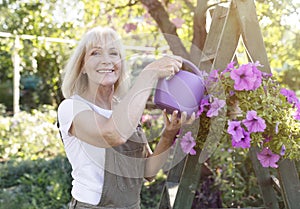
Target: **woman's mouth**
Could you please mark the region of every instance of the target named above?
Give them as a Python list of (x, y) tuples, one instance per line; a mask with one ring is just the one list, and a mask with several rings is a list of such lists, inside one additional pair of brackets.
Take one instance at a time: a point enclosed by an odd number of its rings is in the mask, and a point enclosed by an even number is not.
[(110, 73), (114, 72), (114, 69), (99, 69), (101, 70), (96, 70), (96, 72), (101, 73)]

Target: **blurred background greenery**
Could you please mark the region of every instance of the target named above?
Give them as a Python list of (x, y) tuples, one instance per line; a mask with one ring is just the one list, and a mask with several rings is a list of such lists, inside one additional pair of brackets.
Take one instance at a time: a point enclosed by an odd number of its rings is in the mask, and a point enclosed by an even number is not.
[[(118, 1), (114, 0), (76, 0), (72, 1), (62, 0), (55, 1), (47, 0), (0, 0), (0, 143), (0, 209), (67, 208), (67, 204), (70, 199), (71, 169), (66, 159), (56, 126), (56, 108), (63, 98), (60, 91), (61, 73), (68, 57), (76, 43), (86, 30), (97, 25), (110, 26), (116, 29), (124, 39), (132, 81), (145, 64), (161, 53), (171, 53), (170, 48), (161, 31), (168, 33), (168, 28), (172, 28), (172, 35), (178, 36), (188, 53), (192, 53), (189, 49), (193, 44), (202, 50), (209, 19), (205, 17), (208, 13), (198, 14), (201, 8), (210, 9), (224, 1), (212, 0), (153, 0), (149, 1), (139, 0)], [(273, 73), (283, 85), (299, 93), (300, 75), (300, 0), (256, 0), (257, 13), (269, 60)], [(213, 179), (199, 188), (194, 201), (194, 208), (204, 208), (214, 204), (217, 196), (222, 198), (222, 207), (239, 207), (262, 206), (261, 195), (247, 154), (237, 153), (225, 145), (218, 148), (210, 162)], [(160, 193), (166, 174), (161, 172), (155, 181), (144, 185), (142, 195), (142, 208), (155, 208), (160, 198)], [(155, 146), (162, 124), (157, 111), (150, 102), (144, 115), (143, 127), (151, 141), (151, 146)], [(15, 84), (19, 91), (18, 103), (20, 111), (14, 112), (14, 96), (16, 92)], [(155, 14), (164, 10), (167, 15), (163, 25)], [(21, 78), (15, 82), (16, 76), (15, 57), (19, 58), (18, 72)], [(200, 36), (194, 33), (195, 25), (205, 30)], [(283, 203), (278, 195), (279, 202)]]

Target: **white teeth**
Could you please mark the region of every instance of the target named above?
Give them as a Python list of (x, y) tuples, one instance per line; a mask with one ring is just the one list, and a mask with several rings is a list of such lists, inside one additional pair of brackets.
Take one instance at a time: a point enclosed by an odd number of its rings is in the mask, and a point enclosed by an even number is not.
[(98, 73), (108, 73), (113, 72), (113, 70), (97, 70)]

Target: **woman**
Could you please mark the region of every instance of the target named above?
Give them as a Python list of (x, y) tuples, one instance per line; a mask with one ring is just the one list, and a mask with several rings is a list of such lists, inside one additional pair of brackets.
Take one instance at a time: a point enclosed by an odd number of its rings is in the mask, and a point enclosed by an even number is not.
[(186, 113), (182, 113), (181, 118), (177, 117), (178, 112), (174, 111), (170, 119), (163, 110), (165, 126), (160, 139), (153, 154), (148, 145), (146, 138), (139, 125), (140, 120), (148, 98), (158, 79), (171, 76), (178, 72), (182, 64), (180, 57), (173, 57), (167, 56), (153, 62), (144, 68), (130, 89), (126, 83), (126, 70), (124, 62), (124, 54), (120, 37), (113, 29), (97, 27), (87, 32), (78, 45), (65, 68), (62, 86), (62, 93), (66, 99), (59, 105), (58, 114), (60, 129), (67, 157), (72, 166), (72, 200), (69, 208), (123, 208), (130, 209), (140, 208), (140, 194), (143, 178), (150, 179), (156, 174), (166, 160), (169, 149), (181, 126), (194, 120), (194, 115), (187, 121)]

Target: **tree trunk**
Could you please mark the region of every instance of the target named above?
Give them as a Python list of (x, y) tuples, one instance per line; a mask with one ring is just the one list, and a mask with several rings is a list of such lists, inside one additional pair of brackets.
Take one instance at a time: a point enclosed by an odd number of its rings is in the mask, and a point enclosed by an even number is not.
[(179, 37), (178, 36), (175, 25), (169, 20), (169, 16), (162, 4), (157, 0), (141, 0), (142, 4), (147, 8), (149, 13), (156, 22), (158, 26), (162, 32), (164, 36), (167, 41), (171, 51), (176, 55), (181, 56), (184, 58), (188, 59), (191, 57), (190, 56)]

